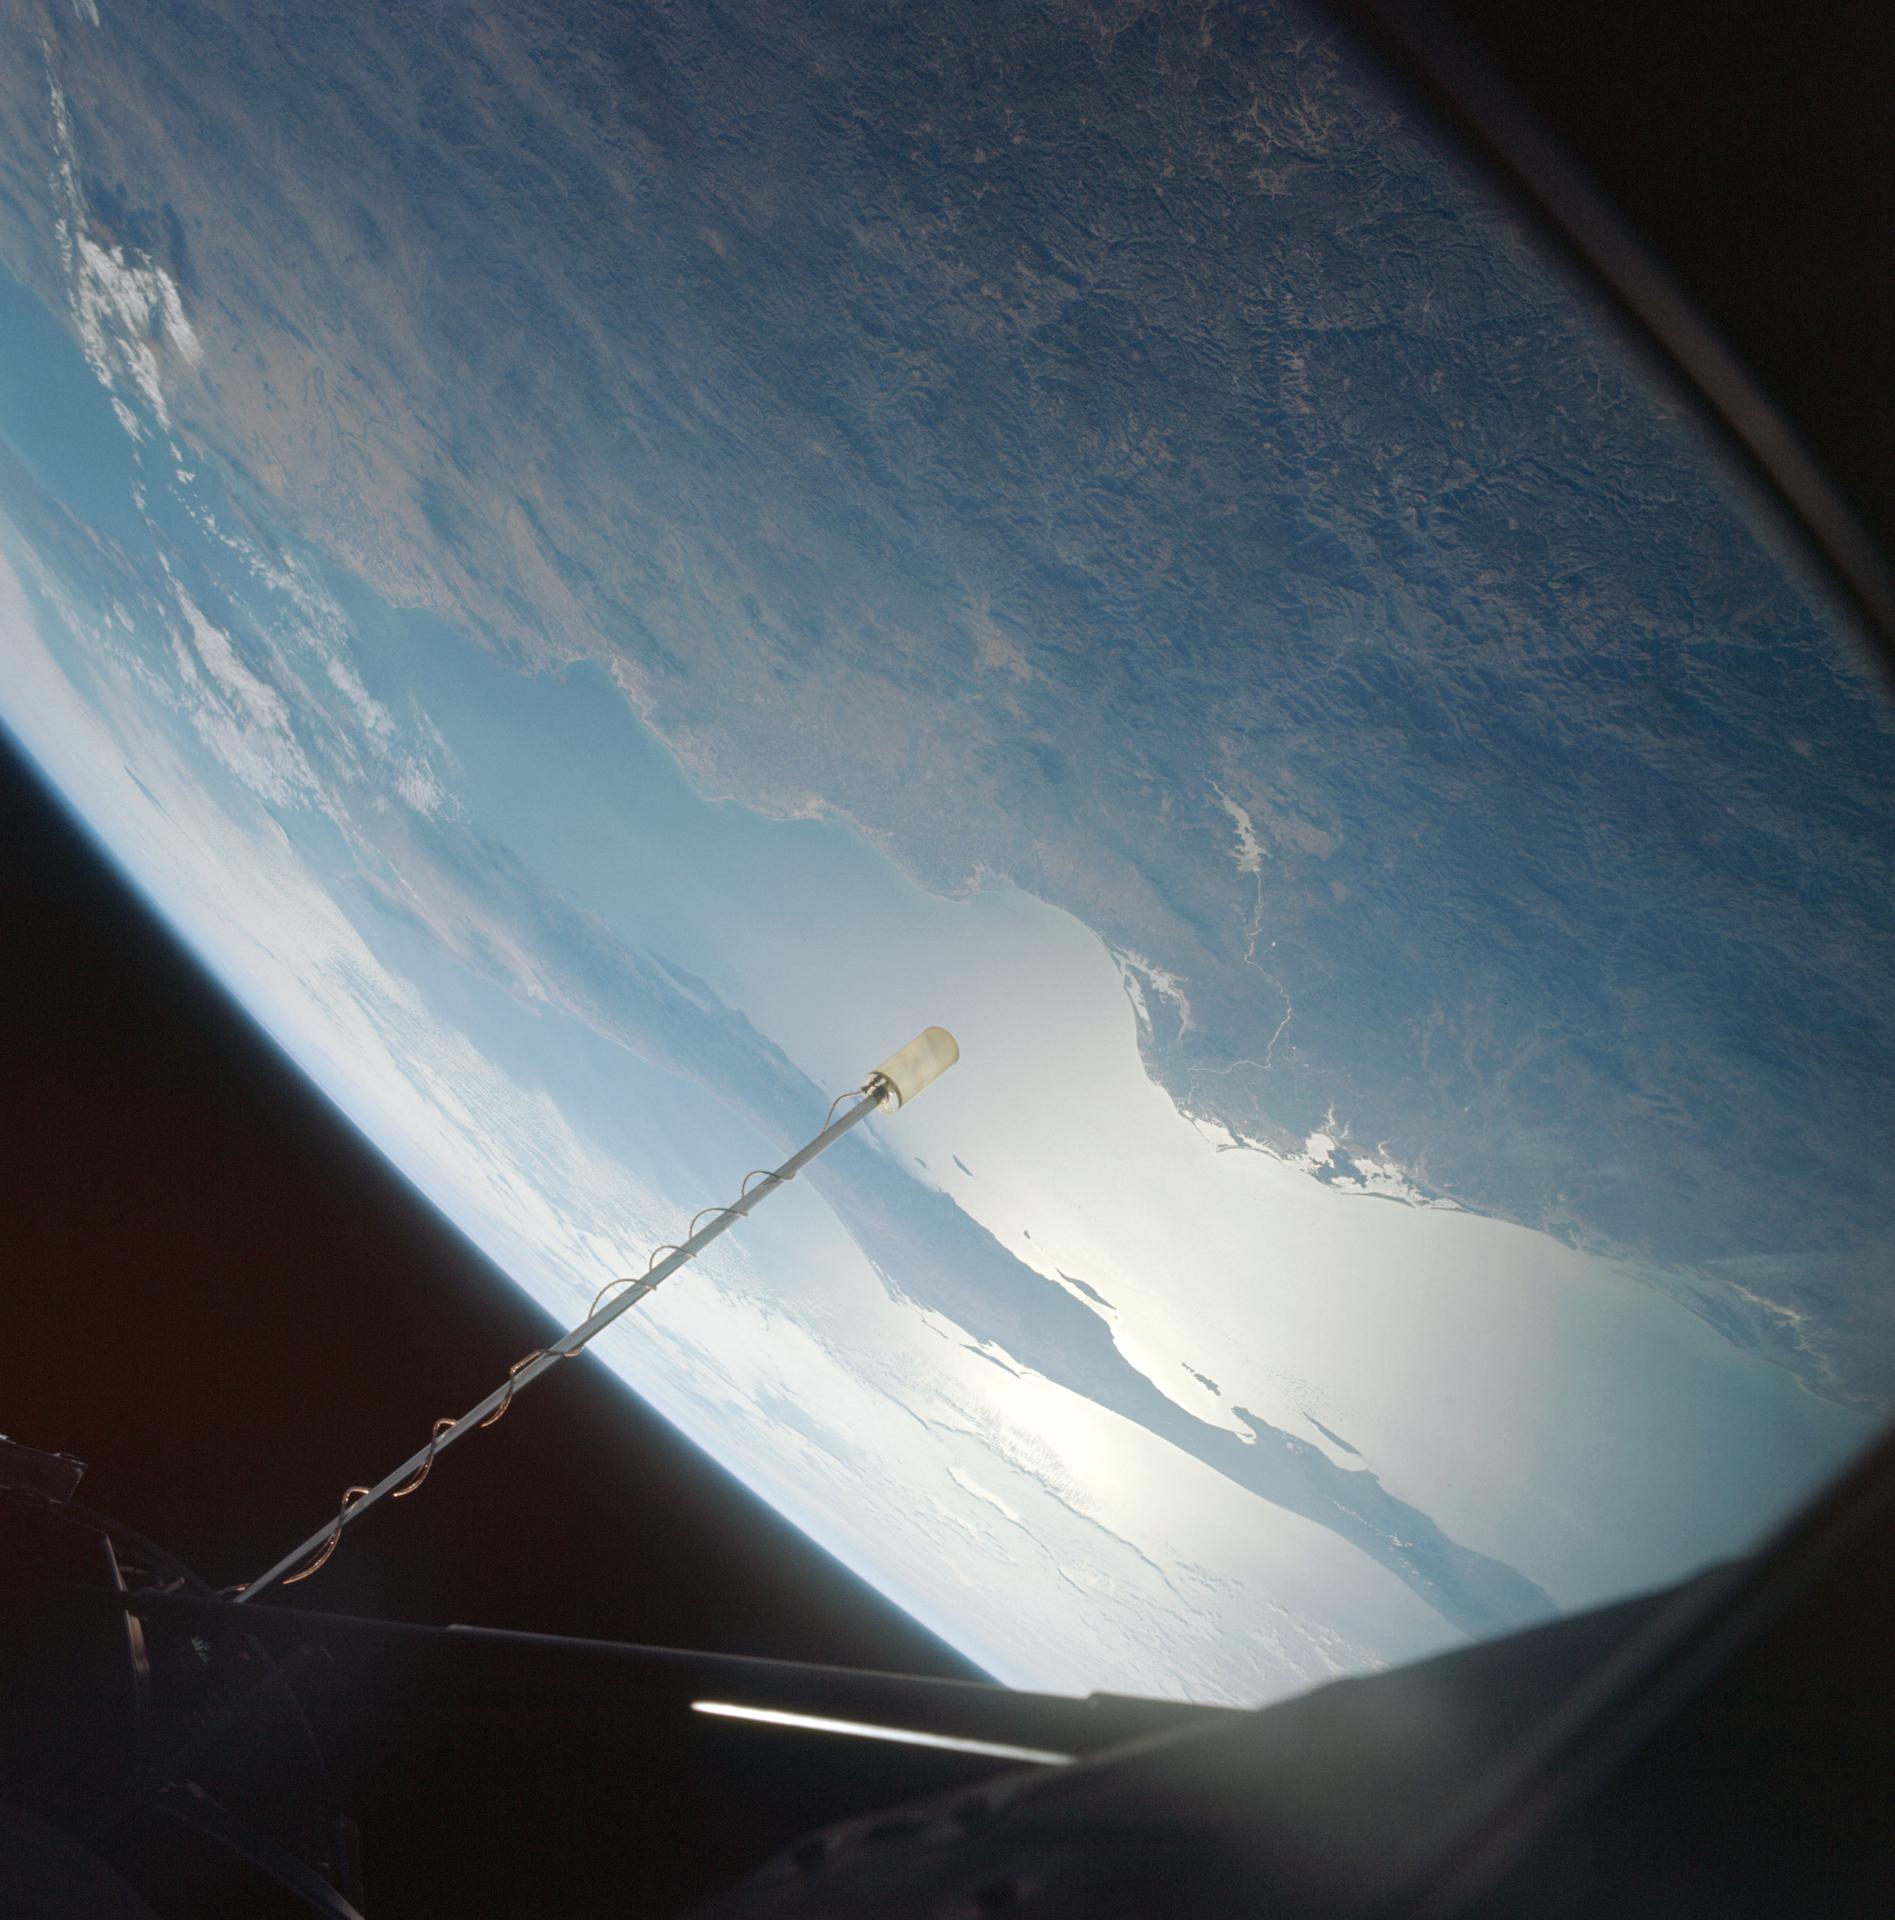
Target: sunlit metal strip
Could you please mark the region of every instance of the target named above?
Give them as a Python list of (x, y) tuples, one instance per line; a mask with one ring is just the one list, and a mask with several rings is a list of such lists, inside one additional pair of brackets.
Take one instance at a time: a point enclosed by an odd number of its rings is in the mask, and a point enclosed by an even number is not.
[(1047, 1766), (1069, 1765), (1076, 1757), (1069, 1753), (1024, 1747), (1006, 1743), (712, 1700), (692, 1701), (692, 1711), (709, 1716), (745, 1721), (802, 1731), (845, 1736)]

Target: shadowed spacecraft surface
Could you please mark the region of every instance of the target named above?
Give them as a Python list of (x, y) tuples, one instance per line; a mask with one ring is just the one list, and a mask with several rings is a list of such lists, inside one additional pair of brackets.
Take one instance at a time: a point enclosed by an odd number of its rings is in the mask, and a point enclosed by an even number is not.
[[(1601, 1730), (1630, 1694), (1713, 1749), (1693, 1714), (1858, 1552), (1884, 1492), (1866, 1456), (1894, 1402), (1895, 720), (1868, 635), (1879, 576), (1815, 482), (1739, 462), (1772, 453), (1620, 273), (1611, 307), (1353, 36), (1308, 7), (722, 7), (100, 7), (13, 0), (0, 25), (0, 721), (40, 779), (201, 966), (396, 1173), (564, 1332), (491, 1369), (488, 1391), (313, 1511), (285, 1513), (273, 1563), (189, 1566), (67, 1485), (82, 1433), (28, 1433), (8, 1456), (5, 1520), (45, 1578), (16, 1595), (15, 1645), (49, 1647), (31, 1714), (52, 1759), (8, 1774), (22, 1849), (74, 1846), (145, 1894), (167, 1867), (340, 1914), (366, 1899), (353, 1833), (311, 1731), (339, 1701), (405, 1697), (418, 1718), (472, 1686), (514, 1732), (629, 1696), (700, 1759), (782, 1740), (809, 1782), (735, 1870), (808, 1824), (860, 1815), (728, 1894), (722, 1913), (879, 1910), (895, 1852), (944, 1914), (1160, 1893), (1174, 1840), (1196, 1889), (1302, 1884), (1280, 1830), (1193, 1851), (1191, 1806), (1295, 1771), (1286, 1755), (1388, 1750), (1357, 1809), (1389, 1839), (1382, 1882), (1306, 1886), (1309, 1912), (1476, 1911), (1552, 1830), (1525, 1815), (1479, 1868), (1443, 1851), (1483, 1807), (1572, 1806), (1633, 1759)], [(582, 1350), (776, 1514), (994, 1682), (824, 1674), (642, 1646), (307, 1618), (335, 1574), (459, 1448)], [(1033, 1850), (1110, 1806), (1173, 1807), (1181, 1825), (1140, 1863)], [(922, 1008), (946, 1023), (854, 1080)], [(956, 1796), (1000, 1761), (1030, 1769), (992, 1798)], [(71, 1662), (100, 1677), (59, 1733)]]

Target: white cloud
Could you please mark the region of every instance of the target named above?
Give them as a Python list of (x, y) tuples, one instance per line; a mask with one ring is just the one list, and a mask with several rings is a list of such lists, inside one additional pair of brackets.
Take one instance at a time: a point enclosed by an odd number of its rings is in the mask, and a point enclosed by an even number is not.
[(101, 241), (93, 230), (82, 191), (69, 107), (48, 65), (47, 80), (55, 157), (52, 187), (55, 211), (55, 237), (67, 282), (68, 295), (82, 348), (99, 381), (115, 394), (129, 386), (168, 433), (171, 422), (162, 384), (163, 352), (171, 352), (193, 366), (203, 358), (203, 348), (185, 312), (178, 287), (161, 265), (133, 261), (124, 248)]

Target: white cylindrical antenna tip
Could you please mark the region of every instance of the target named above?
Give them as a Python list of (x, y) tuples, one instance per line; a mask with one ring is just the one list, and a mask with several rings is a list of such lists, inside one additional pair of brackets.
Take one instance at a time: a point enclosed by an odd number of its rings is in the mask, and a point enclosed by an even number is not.
[(909, 1102), (959, 1060), (959, 1047), (951, 1034), (939, 1026), (931, 1026), (881, 1064), (870, 1077), (869, 1085), (882, 1089), (887, 1106), (895, 1110)]

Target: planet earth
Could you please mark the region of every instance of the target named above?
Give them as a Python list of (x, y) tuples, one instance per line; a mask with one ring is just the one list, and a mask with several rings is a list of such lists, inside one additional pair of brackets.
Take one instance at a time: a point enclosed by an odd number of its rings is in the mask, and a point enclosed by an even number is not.
[(1258, 1702), (1670, 1580), (1753, 1545), (1876, 1433), (1894, 1398), (1895, 714), (1846, 616), (1667, 377), (1333, 22), (1293, 5), (670, 4), (4, 0), (0, 33), (0, 721), (178, 936), (395, 1167), (560, 1321), (816, 1131), (831, 1100), (925, 1025), (951, 1028), (963, 1061), (908, 1109), (880, 1113), (598, 1342), (626, 1385), (880, 1591), (1009, 1683)]

